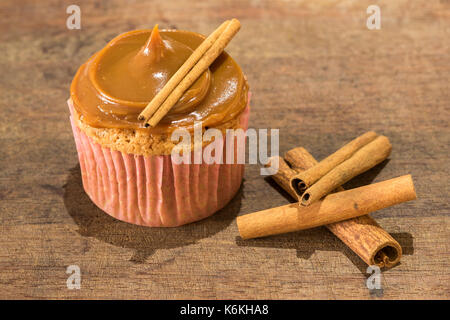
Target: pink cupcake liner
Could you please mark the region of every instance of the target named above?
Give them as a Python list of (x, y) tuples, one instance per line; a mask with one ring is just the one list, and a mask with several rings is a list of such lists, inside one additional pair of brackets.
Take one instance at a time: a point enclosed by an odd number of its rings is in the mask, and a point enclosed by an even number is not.
[[(96, 206), (117, 219), (139, 225), (155, 227), (174, 227), (203, 219), (213, 214), (222, 208), (232, 199), (239, 189), (242, 182), (244, 171), (244, 164), (176, 164), (170, 155), (152, 156), (147, 156), (128, 154), (103, 147), (94, 141), (77, 127), (73, 119), (73, 105), (69, 99), (70, 118), (80, 165), (83, 187), (85, 191)], [(249, 111), (248, 105), (240, 117), (241, 125), (246, 131), (248, 125)], [(225, 160), (226, 152), (226, 138), (224, 138), (222, 154)], [(235, 142), (235, 153), (238, 146)], [(191, 153), (192, 160), (195, 153)]]

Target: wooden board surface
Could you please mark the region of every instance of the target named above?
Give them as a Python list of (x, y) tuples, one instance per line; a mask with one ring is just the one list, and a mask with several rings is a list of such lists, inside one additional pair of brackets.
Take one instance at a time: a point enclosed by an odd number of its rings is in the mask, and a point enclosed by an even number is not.
[[(102, 5), (92, 1), (76, 1), (82, 12), (81, 30), (67, 30), (66, 9), (72, 1), (14, 1), (0, 2), (0, 298), (134, 298), (143, 299), (198, 298), (333, 299), (352, 298), (387, 299), (450, 298), (449, 248), (450, 232), (448, 197), (449, 193), (450, 93), (450, 1), (378, 1), (382, 18), (381, 30), (371, 31), (366, 28), (366, 8), (375, 1), (289, 1), (285, 0), (175, 1), (105, 1)], [(380, 211), (372, 216), (403, 245), (404, 255), (401, 264), (383, 273), (382, 290), (371, 292), (366, 287), (366, 265), (324, 228), (250, 241), (239, 240), (235, 216), (287, 203), (287, 198), (267, 179), (259, 175), (259, 165), (247, 165), (242, 190), (227, 207), (209, 219), (177, 229), (154, 229), (135, 226), (114, 220), (95, 207), (82, 190), (79, 167), (66, 106), (70, 82), (79, 65), (118, 33), (139, 28), (150, 28), (157, 22), (162, 27), (188, 29), (207, 34), (228, 17), (238, 17), (243, 27), (227, 49), (242, 67), (248, 78), (253, 94), (250, 126), (256, 128), (280, 128), (280, 153), (300, 145), (306, 147), (316, 158), (321, 159), (349, 140), (367, 130), (374, 130), (390, 137), (394, 150), (389, 160), (346, 185), (351, 187), (412, 173), (419, 200)], [(79, 265), (82, 275), (81, 290), (68, 290), (66, 268), (70, 265)]]

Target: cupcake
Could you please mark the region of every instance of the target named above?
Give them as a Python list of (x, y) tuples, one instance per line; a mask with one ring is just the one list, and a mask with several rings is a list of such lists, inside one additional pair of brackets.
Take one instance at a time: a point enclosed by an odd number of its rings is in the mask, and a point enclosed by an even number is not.
[[(237, 163), (228, 164), (223, 162), (178, 163), (171, 152), (178, 142), (172, 140), (172, 133), (177, 129), (185, 129), (194, 138), (194, 127), (201, 123), (201, 133), (211, 128), (217, 129), (224, 133), (228, 129), (247, 129), (249, 109), (249, 94), (247, 81), (239, 65), (224, 51), (214, 62), (191, 86), (155, 127), (147, 127), (137, 118), (140, 113), (206, 37), (197, 33), (178, 30), (160, 30), (156, 27), (152, 30), (135, 30), (117, 36), (79, 68), (72, 82), (69, 102), (70, 118), (79, 159), (84, 190), (95, 204), (106, 213), (122, 221), (152, 227), (169, 227), (178, 226), (208, 217), (224, 207), (239, 190), (243, 177), (244, 165)], [(191, 146), (190, 157), (208, 147), (210, 142), (202, 142), (198, 151)], [(223, 149), (215, 151), (225, 156), (227, 137), (223, 134)], [(236, 139), (234, 152), (243, 145), (245, 141)]]

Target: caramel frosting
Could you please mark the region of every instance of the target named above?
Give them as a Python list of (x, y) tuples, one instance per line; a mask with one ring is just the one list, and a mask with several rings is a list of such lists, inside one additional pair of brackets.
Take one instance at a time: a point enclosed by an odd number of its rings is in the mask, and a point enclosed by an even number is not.
[(71, 99), (81, 122), (95, 128), (108, 128), (139, 129), (157, 133), (170, 132), (179, 127), (192, 129), (195, 121), (202, 121), (203, 127), (216, 127), (237, 117), (247, 105), (248, 87), (242, 71), (235, 61), (224, 51), (209, 68), (200, 76), (155, 128), (145, 128), (142, 121), (138, 121), (138, 115), (167, 82), (204, 39), (202, 35), (193, 32), (176, 30), (158, 30), (157, 24), (153, 30), (139, 30), (127, 32), (113, 39), (101, 50), (80, 67), (71, 84)]

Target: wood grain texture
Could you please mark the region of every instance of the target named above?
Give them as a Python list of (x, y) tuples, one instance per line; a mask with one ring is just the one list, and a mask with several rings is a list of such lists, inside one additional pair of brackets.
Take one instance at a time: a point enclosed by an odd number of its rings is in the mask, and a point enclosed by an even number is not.
[[(450, 298), (448, 172), (450, 135), (450, 1), (379, 1), (382, 17), (381, 31), (369, 31), (366, 27), (366, 8), (374, 1), (290, 1), (280, 0), (180, 1), (76, 1), (82, 12), (82, 30), (66, 29), (66, 9), (73, 1), (15, 1), (7, 0), (0, 3), (0, 151), (0, 298), (208, 298), (257, 298), (280, 299), (315, 298), (384, 298), (389, 299)], [(226, 49), (241, 65), (248, 78), (253, 95), (250, 125), (255, 128), (280, 128), (280, 154), (301, 144), (320, 160), (351, 139), (369, 130), (388, 136), (394, 148), (389, 159), (345, 185), (346, 189), (411, 173), (415, 182), (418, 200), (383, 210), (383, 214), (372, 216), (403, 246), (404, 254), (399, 265), (383, 273), (382, 290), (375, 292), (366, 289), (366, 265), (324, 227), (289, 234), (247, 241), (239, 240), (235, 216), (286, 204), (286, 199), (279, 186), (259, 175), (259, 166), (247, 165), (243, 187), (237, 197), (224, 209), (209, 219), (177, 229), (152, 229), (125, 224), (107, 216), (92, 204), (82, 189), (75, 147), (69, 123), (66, 104), (71, 80), (79, 65), (119, 33), (138, 28), (167, 27), (194, 30), (208, 35), (218, 24), (231, 17), (239, 18), (243, 28)], [(81, 290), (67, 290), (65, 269), (72, 264), (80, 265), (82, 275)]]

